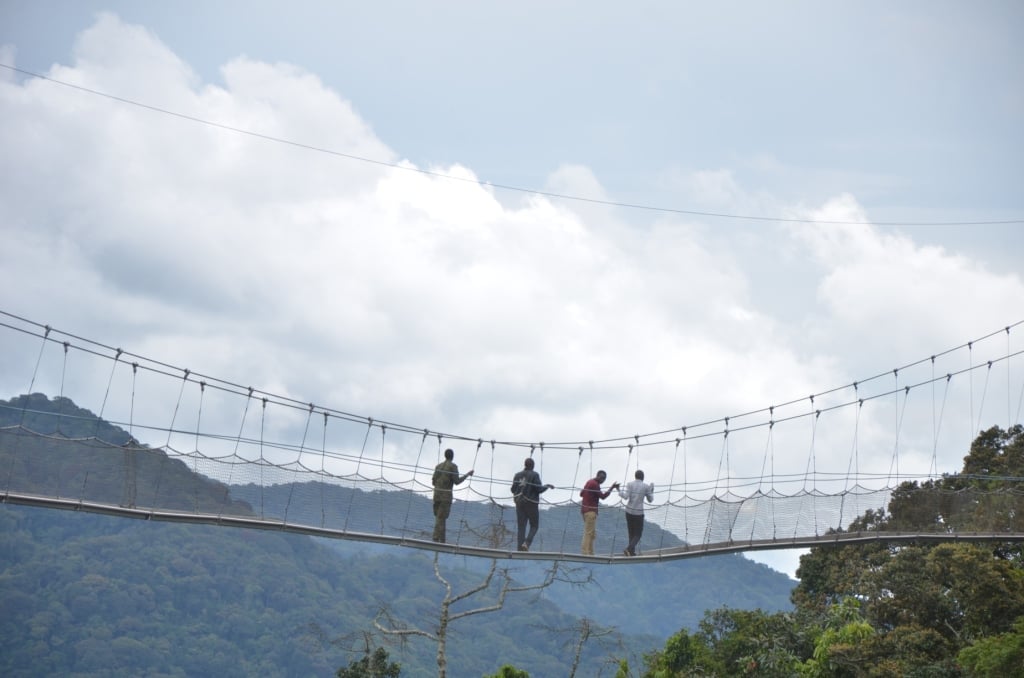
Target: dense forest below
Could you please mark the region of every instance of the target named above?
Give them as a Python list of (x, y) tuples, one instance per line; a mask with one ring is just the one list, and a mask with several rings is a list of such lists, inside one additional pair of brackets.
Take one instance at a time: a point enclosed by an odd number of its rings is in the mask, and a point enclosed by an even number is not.
[[(5, 675), (207, 675), (328, 676), (380, 637), (368, 635), (381, 608), (412, 625), (429, 629), (435, 624), (443, 587), (434, 576), (432, 556), (409, 549), (256, 530), (174, 524), (15, 506), (0, 507), (0, 606), (6, 611), (0, 623), (0, 671)], [(724, 605), (739, 609), (788, 610), (793, 580), (735, 554), (649, 565), (594, 567), (591, 582), (582, 588), (556, 583), (539, 594), (510, 595), (501, 609), (453, 626), (448, 651), (451, 676), (480, 676), (509, 662), (538, 676), (566, 674), (583, 616), (610, 635), (597, 635), (583, 647), (580, 672), (613, 676), (610, 660), (652, 652), (680, 628), (696, 629), (705, 611)], [(183, 494), (183, 505), (230, 503), (238, 513), (252, 500), (253, 486), (224, 486), (208, 479), (192, 477), (186, 466), (157, 459), (164, 452), (153, 449), (150, 461), (163, 463), (165, 488)], [(0, 469), (37, 478), (44, 489), (54, 474), (55, 446), (46, 438), (0, 435)], [(32, 412), (60, 408), (64, 436), (86, 433), (122, 445), (129, 436), (69, 402), (36, 394), (31, 399)], [(405, 676), (436, 676), (435, 645), (421, 638), (391, 649)], [(438, 563), (457, 589), (477, 584), (490, 561), (442, 554)], [(17, 399), (0, 404), (0, 426), (45, 424)], [(511, 577), (536, 582), (550, 564), (515, 562)], [(281, 486), (261, 495), (262, 505), (272, 512), (277, 499), (293, 489)], [(493, 589), (472, 604), (493, 603)], [(342, 495), (334, 500), (346, 504), (352, 498)], [(108, 482), (121, 482), (113, 469)]]
[[(387, 552), (362, 554), (357, 543), (328, 549), (309, 537), (251, 530), (162, 523), (22, 507), (0, 507), (0, 634), (0, 673), (6, 676), (64, 675), (235, 676), (328, 676), (351, 659), (345, 648), (361, 649), (364, 631), (372, 631), (372, 620), (383, 604), (396, 614), (428, 628), (442, 594), (429, 556), (388, 547)], [(481, 675), (511, 661), (539, 675), (560, 675), (575, 619), (544, 599), (510, 596), (500, 612), (475, 618), (469, 627), (454, 626), (449, 652), (455, 675)], [(407, 676), (435, 676), (434, 647), (428, 642), (414, 642), (392, 651)], [(448, 557), (443, 563), (457, 585), (479, 581), (479, 574), (462, 569), (460, 559)], [(658, 646), (665, 638), (624, 637), (616, 651), (645, 651)], [(593, 647), (585, 651), (584, 665), (596, 671), (608, 649)]]

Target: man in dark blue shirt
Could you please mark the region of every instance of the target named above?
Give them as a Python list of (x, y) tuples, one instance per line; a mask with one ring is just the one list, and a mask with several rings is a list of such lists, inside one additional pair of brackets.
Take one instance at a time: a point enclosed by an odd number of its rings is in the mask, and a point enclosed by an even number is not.
[[(527, 458), (524, 463), (524, 468), (513, 477), (512, 490), (516, 506), (517, 526), (517, 542), (519, 551), (528, 551), (539, 528), (539, 495), (549, 489), (553, 489), (554, 485), (542, 483), (540, 476), (534, 469), (534, 462), (533, 458)], [(530, 526), (530, 532), (526, 534), (527, 522)]]

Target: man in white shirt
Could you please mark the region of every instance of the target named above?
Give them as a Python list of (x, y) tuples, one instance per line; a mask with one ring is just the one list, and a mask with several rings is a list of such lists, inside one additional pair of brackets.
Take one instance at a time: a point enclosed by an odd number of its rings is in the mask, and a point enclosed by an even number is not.
[(644, 475), (643, 470), (636, 470), (635, 475), (635, 480), (627, 483), (625, 487), (619, 490), (620, 497), (626, 500), (625, 511), (629, 542), (623, 552), (624, 556), (635, 556), (637, 546), (641, 538), (644, 527), (644, 499), (649, 503), (653, 502), (654, 484), (643, 483)]

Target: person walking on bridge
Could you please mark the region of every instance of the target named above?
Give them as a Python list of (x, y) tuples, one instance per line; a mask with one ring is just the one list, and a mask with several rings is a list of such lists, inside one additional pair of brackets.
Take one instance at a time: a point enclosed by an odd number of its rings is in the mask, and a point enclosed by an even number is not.
[[(515, 474), (512, 485), (512, 491), (516, 507), (517, 527), (517, 537), (518, 551), (528, 552), (539, 527), (539, 495), (549, 489), (553, 489), (554, 485), (542, 483), (540, 475), (534, 469), (535, 464), (533, 458), (526, 458), (524, 462), (524, 469)], [(530, 532), (526, 534), (527, 522), (530, 526)]]
[(444, 455), (445, 459), (435, 467), (432, 479), (433, 491), (433, 511), (435, 518), (435, 523), (433, 533), (433, 542), (446, 543), (446, 521), (449, 516), (453, 500), (453, 487), (460, 484), (467, 478), (474, 474), (473, 469), (460, 476), (458, 466), (453, 462), (454, 452), (451, 448), (445, 450)]
[(620, 486), (616, 481), (606, 492), (601, 492), (601, 484), (605, 481), (607, 476), (604, 470), (599, 470), (594, 478), (587, 481), (579, 494), (582, 498), (581, 507), (584, 528), (581, 546), (581, 552), (585, 555), (594, 555), (594, 544), (596, 537), (596, 522), (600, 500), (608, 498), (612, 492)]
[(635, 556), (637, 546), (642, 536), (644, 525), (644, 499), (649, 503), (653, 502), (654, 483), (644, 483), (644, 472), (638, 469), (635, 473), (635, 479), (627, 484), (624, 488), (619, 490), (620, 497), (626, 501), (625, 514), (628, 536), (628, 545), (622, 553), (626, 556)]

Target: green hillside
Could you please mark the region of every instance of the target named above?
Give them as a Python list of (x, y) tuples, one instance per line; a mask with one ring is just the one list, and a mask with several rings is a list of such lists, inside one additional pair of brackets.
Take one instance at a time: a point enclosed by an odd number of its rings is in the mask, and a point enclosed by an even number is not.
[[(113, 675), (328, 676), (354, 658), (344, 648), (359, 645), (382, 606), (409, 625), (432, 630), (443, 591), (434, 576), (432, 556), (413, 550), (263, 531), (164, 523), (13, 506), (0, 509), (0, 671), (5, 676), (54, 675), (98, 676)], [(572, 628), (580, 615), (621, 633), (586, 646), (580, 671), (596, 675), (610, 656), (633, 656), (659, 647), (672, 632), (697, 624), (705, 609), (718, 607), (788, 609), (792, 580), (738, 556), (719, 556), (672, 563), (594, 568), (594, 583), (583, 589), (554, 585), (541, 596), (510, 595), (501, 611), (472, 617), (452, 626), (449, 650), (451, 676), (480, 676), (510, 662), (536, 676), (565, 675), (571, 656)], [(191, 474), (186, 466), (154, 449), (139, 456), (138, 493), (149, 492), (145, 463), (160, 469), (161, 491), (181, 494), (182, 507), (230, 505), (233, 514), (245, 513), (253, 488), (231, 487)], [(92, 454), (89, 448), (69, 450), (69, 444), (32, 436), (0, 435), (0, 478), (16, 472), (38, 478), (40, 490), (52, 490), (73, 475), (73, 465), (55, 463), (56, 455)], [(66, 402), (38, 395), (32, 396), (31, 409), (56, 408), (75, 417), (61, 419), (63, 436), (100, 434), (109, 442), (127, 441), (126, 434)], [(415, 638), (403, 648), (391, 647), (392, 657), (403, 664), (403, 676), (436, 676), (433, 642)], [(459, 587), (474, 584), (490, 561), (441, 555), (442, 570)], [(25, 400), (0, 401), (0, 427), (20, 424)], [(514, 577), (535, 581), (545, 564), (515, 562)], [(261, 505), (270, 513), (289, 486), (263, 492)], [(358, 497), (339, 495), (334, 500), (347, 505)], [(392, 498), (408, 510), (409, 497)], [(121, 482), (113, 469), (108, 482)]]
[[(346, 637), (349, 646), (357, 646), (381, 605), (389, 605), (396, 616), (429, 629), (443, 591), (433, 575), (431, 558), (423, 554), (360, 554), (358, 545), (350, 544), (347, 555), (328, 549), (307, 537), (262, 531), (160, 523), (22, 507), (0, 507), (0, 641), (0, 675), (126, 676), (329, 676), (352, 659), (336, 641)], [(500, 612), (476, 617), (467, 626), (454, 625), (448, 656), (455, 676), (478, 676), (510, 661), (538, 676), (563, 674), (566, 664), (563, 642), (571, 638), (551, 635), (543, 627), (571, 629), (574, 619), (546, 601), (512, 596)], [(392, 656), (403, 664), (403, 676), (435, 676), (434, 647), (429, 641), (413, 641), (403, 650), (392, 648)], [(443, 564), (457, 582), (478, 581), (475, 573), (458, 573), (459, 562), (453, 558)], [(633, 637), (624, 641), (637, 651), (655, 648), (663, 639)], [(601, 665), (603, 650), (596, 646), (586, 653), (584, 664), (592, 673)]]

